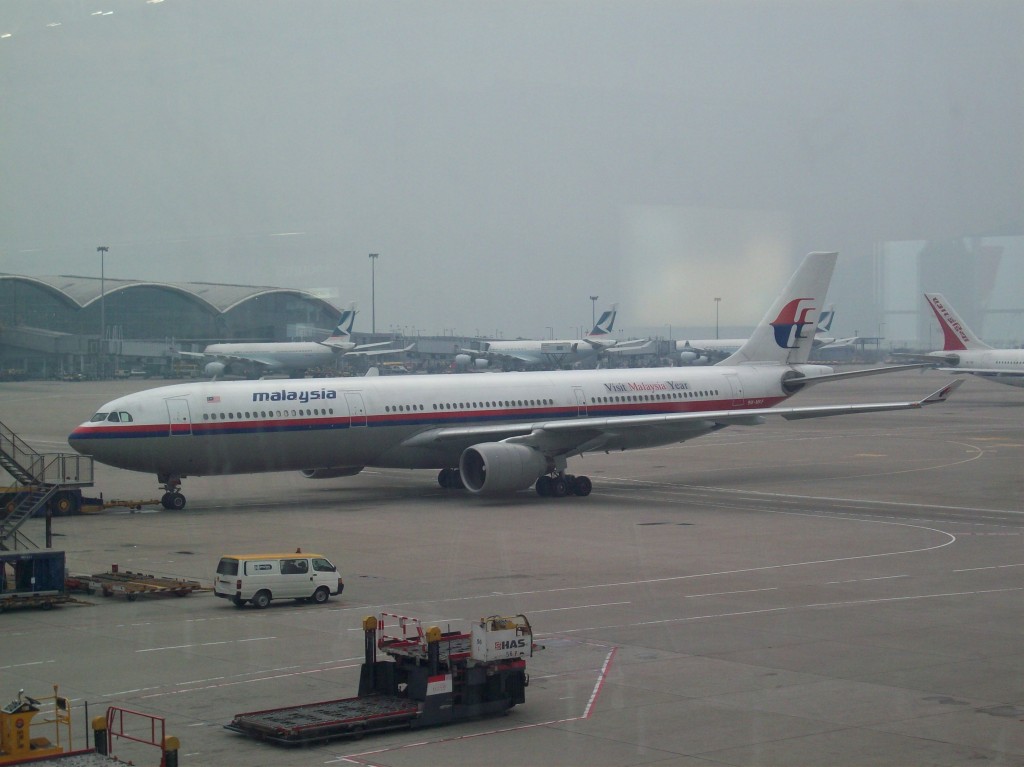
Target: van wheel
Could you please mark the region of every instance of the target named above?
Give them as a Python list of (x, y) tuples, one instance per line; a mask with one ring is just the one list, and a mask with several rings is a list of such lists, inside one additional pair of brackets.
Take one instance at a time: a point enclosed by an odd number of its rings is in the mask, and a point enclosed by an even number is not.
[(254, 595), (252, 602), (257, 609), (265, 609), (269, 604), (271, 600), (271, 593), (265, 590), (261, 590)]
[(330, 594), (327, 588), (322, 586), (322, 587), (317, 588), (313, 595), (312, 599), (316, 604), (325, 604), (329, 599)]

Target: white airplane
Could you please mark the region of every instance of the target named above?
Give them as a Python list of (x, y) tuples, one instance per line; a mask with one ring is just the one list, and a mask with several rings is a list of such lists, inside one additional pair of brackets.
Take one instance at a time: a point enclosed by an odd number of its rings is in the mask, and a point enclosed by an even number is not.
[(356, 312), (355, 307), (343, 311), (333, 334), (325, 340), (316, 342), (228, 343), (211, 344), (201, 353), (178, 351), (180, 356), (206, 360), (204, 374), (214, 379), (223, 375), (232, 366), (258, 369), (262, 374), (273, 373), (300, 374), (312, 368), (333, 366), (339, 356), (365, 357), (400, 354), (414, 349), (415, 343), (402, 348), (390, 348), (390, 341), (358, 345), (351, 340), (351, 331)]
[(566, 367), (581, 362), (587, 362), (613, 350), (623, 351), (627, 349), (635, 350), (651, 343), (648, 339), (624, 341), (618, 341), (611, 336), (617, 313), (617, 305), (613, 305), (610, 309), (603, 311), (593, 328), (584, 338), (572, 340), (501, 340), (481, 342), (481, 349), (467, 349), (455, 357), (456, 367), (463, 369), (469, 368), (480, 369), (487, 368), (491, 360), (509, 360), (532, 366)]
[(181, 509), (186, 503), (179, 486), (183, 477), (298, 470), (311, 479), (355, 475), (365, 466), (438, 470), (441, 487), (463, 487), (476, 494), (512, 493), (534, 485), (541, 496), (588, 495), (593, 487), (588, 477), (567, 475), (567, 459), (585, 453), (658, 447), (702, 436), (730, 425), (757, 425), (770, 416), (797, 419), (916, 408), (948, 398), (960, 379), (917, 401), (774, 408), (807, 385), (921, 366), (915, 365), (834, 373), (830, 367), (807, 364), (815, 322), (837, 259), (835, 252), (809, 254), (748, 341), (722, 365), (708, 367), (553, 371), (466, 376), (444, 375), (266, 381), (197, 382), (151, 389), (112, 400), (68, 436), (72, 448), (110, 466), (156, 474), (165, 491), (162, 502), (166, 508)]
[[(676, 351), (682, 365), (701, 365), (716, 364), (739, 350), (748, 339), (744, 338), (732, 338), (730, 339), (692, 339), (676, 341)], [(831, 305), (820, 313), (813, 343), (813, 350), (835, 349), (852, 345), (859, 338), (853, 337), (839, 339), (825, 335), (829, 330), (835, 314), (834, 307)]]
[(982, 341), (959, 316), (942, 294), (934, 293), (924, 293), (925, 299), (935, 315), (943, 332), (943, 350), (932, 352), (926, 355), (912, 355), (918, 358), (936, 360), (945, 364), (937, 368), (943, 372), (966, 373), (1011, 386), (1024, 387), (1024, 349), (995, 349)]

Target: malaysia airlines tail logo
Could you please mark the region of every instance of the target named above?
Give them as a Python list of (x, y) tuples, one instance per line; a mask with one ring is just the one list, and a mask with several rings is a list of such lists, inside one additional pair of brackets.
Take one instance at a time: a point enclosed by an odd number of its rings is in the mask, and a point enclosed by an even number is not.
[(807, 298), (798, 298), (791, 301), (785, 305), (775, 320), (770, 323), (773, 328), (776, 342), (780, 348), (794, 349), (798, 347), (800, 340), (807, 337), (803, 332), (804, 328), (816, 324), (806, 318), (815, 312), (815, 308), (811, 304), (801, 305), (814, 300)]

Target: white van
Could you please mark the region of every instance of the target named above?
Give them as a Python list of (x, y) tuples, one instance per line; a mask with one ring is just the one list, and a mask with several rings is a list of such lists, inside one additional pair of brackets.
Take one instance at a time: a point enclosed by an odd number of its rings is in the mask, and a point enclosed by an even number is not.
[(228, 555), (221, 558), (215, 578), (215, 595), (230, 600), (239, 608), (249, 601), (257, 608), (266, 608), (272, 599), (293, 599), (324, 603), (333, 595), (340, 595), (344, 588), (343, 580), (334, 564), (321, 555), (296, 552), (284, 554)]

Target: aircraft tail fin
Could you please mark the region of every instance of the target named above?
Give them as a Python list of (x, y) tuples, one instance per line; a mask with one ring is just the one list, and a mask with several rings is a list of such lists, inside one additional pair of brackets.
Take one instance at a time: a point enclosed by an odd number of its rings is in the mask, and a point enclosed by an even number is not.
[(993, 348), (981, 340), (966, 324), (947, 301), (942, 294), (934, 293), (924, 293), (926, 300), (936, 317), (943, 332), (943, 351), (983, 350)]
[(348, 309), (342, 311), (341, 315), (334, 333), (322, 343), (329, 346), (339, 344), (345, 344), (351, 340), (351, 333), (355, 316), (357, 312), (353, 303)]
[(817, 326), (817, 333), (824, 333), (830, 331), (835, 312), (834, 304), (830, 304), (826, 309), (821, 312), (819, 318)]
[(732, 365), (754, 363), (803, 364), (807, 362), (811, 350), (820, 308), (824, 303), (838, 255), (834, 252), (814, 252), (806, 256), (781, 293), (744, 345), (719, 365)]
[(588, 335), (588, 338), (602, 338), (611, 335), (617, 314), (617, 304), (613, 304), (610, 309), (603, 311), (593, 328)]

